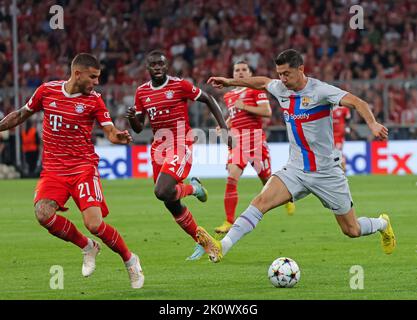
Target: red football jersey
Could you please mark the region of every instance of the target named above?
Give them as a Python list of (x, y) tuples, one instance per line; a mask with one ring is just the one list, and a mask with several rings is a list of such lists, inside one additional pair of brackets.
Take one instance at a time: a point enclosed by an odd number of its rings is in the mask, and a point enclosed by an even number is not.
[(334, 137), (335, 141), (344, 141), (345, 133), (346, 120), (351, 118), (351, 113), (349, 108), (344, 106), (338, 106), (340, 107), (335, 107), (333, 110), (333, 127)]
[[(168, 76), (165, 83), (158, 87), (153, 87), (152, 82), (150, 81), (138, 87), (136, 91), (135, 100), (135, 104), (136, 114), (147, 113), (154, 135), (154, 147), (162, 143), (162, 137), (168, 129), (171, 133), (175, 144), (180, 141), (177, 140), (179, 134), (184, 135), (184, 139), (191, 128), (189, 123), (187, 99), (197, 100), (201, 94), (201, 90), (186, 80)], [(186, 141), (180, 140), (183, 144)], [(178, 139), (182, 139), (181, 135)]]
[[(265, 103), (269, 103), (267, 95), (264, 91), (248, 88), (239, 88), (231, 90), (224, 95), (224, 100), (228, 110), (232, 125), (232, 128), (237, 129), (240, 133), (244, 129), (248, 129), (252, 130), (257, 129), (262, 129), (263, 124), (262, 117), (236, 108), (235, 103), (238, 99), (242, 100), (245, 105), (256, 107), (260, 104)], [(262, 130), (262, 135), (264, 138), (264, 133)], [(254, 138), (251, 134), (251, 140)]]
[(43, 130), (42, 138), (43, 144), (43, 157), (42, 155), (43, 172), (63, 175), (78, 174), (93, 166), (98, 166), (99, 158), (94, 149), (94, 146), (91, 139), (94, 120), (97, 120), (101, 126), (109, 125), (113, 125), (110, 115), (100, 95), (93, 90), (89, 95), (84, 95), (80, 93), (74, 94), (67, 93), (64, 88), (65, 81), (54, 81), (45, 83), (38, 88), (25, 106), (28, 110), (33, 112), (44, 111)]

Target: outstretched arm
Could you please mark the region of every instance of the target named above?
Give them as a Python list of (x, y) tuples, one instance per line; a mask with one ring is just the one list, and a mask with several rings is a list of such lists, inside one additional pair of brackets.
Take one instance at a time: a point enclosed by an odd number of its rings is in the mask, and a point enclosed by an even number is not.
[(372, 133), (375, 137), (384, 140), (388, 139), (388, 129), (381, 124), (377, 122), (369, 107), (368, 103), (364, 101), (358, 97), (348, 92), (340, 101), (340, 105), (346, 106), (351, 108), (355, 108), (362, 117), (366, 122)]
[(214, 116), (220, 128), (225, 130), (221, 130), (223, 141), (226, 142), (226, 140), (228, 145), (231, 149), (234, 145), (234, 142), (231, 135), (230, 135), (228, 131), (228, 127), (223, 117), (220, 107), (217, 102), (212, 96), (201, 90), (201, 94), (197, 100), (198, 101), (205, 103), (209, 108), (211, 112)]
[(221, 128), (227, 130), (228, 128), (222, 114), (220, 107), (217, 102), (214, 98), (203, 91), (201, 91), (201, 94), (197, 100), (198, 101), (205, 103), (209, 108), (211, 112), (215, 118), (220, 127)]
[(207, 82), (216, 88), (220, 89), (224, 87), (235, 86), (247, 87), (260, 90), (266, 90), (267, 86), (272, 80), (271, 78), (260, 76), (252, 77), (238, 79), (219, 77), (210, 77)]
[(28, 118), (33, 115), (33, 112), (29, 111), (29, 109), (24, 106), (24, 107), (10, 113), (0, 121), (0, 131), (3, 131), (8, 130), (17, 126), (24, 122)]
[(127, 130), (121, 131), (117, 129), (114, 125), (105, 125), (107, 126), (103, 126), (103, 130), (106, 136), (109, 141), (115, 144), (127, 144), (131, 143), (133, 139), (132, 138)]
[(145, 116), (143, 113), (139, 114), (136, 114), (136, 112), (135, 107), (129, 107), (126, 114), (126, 118), (127, 118), (131, 127), (135, 133), (139, 133), (143, 130), (145, 118)]

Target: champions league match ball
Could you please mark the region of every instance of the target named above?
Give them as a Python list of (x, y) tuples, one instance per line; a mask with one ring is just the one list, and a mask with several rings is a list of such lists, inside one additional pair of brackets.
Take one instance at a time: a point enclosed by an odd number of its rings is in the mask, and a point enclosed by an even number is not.
[(273, 261), (269, 268), (268, 273), (268, 277), (271, 283), (276, 287), (281, 287), (290, 288), (294, 286), (299, 282), (301, 273), (299, 268), (297, 264), (293, 259), (286, 257), (280, 257)]

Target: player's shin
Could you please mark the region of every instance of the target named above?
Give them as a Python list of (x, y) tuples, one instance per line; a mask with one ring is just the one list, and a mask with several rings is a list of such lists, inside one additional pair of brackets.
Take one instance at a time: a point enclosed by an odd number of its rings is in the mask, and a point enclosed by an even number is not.
[(228, 177), (225, 191), (224, 200), (224, 205), (226, 216), (226, 218), (229, 223), (234, 223), (235, 211), (238, 203), (237, 180), (231, 177)]
[(250, 205), (240, 216), (235, 222), (230, 230), (225, 237), (221, 240), (223, 255), (225, 255), (231, 248), (231, 247), (245, 235), (253, 230), (262, 218), (263, 214), (254, 206)]
[(117, 253), (121, 256), (124, 262), (128, 261), (131, 257), (131, 253), (128, 248), (122, 237), (116, 229), (102, 221), (95, 234), (98, 237), (112, 250)]
[(196, 233), (197, 229), (197, 225), (191, 213), (188, 209), (188, 208), (184, 206), (180, 215), (176, 216), (174, 216), (175, 220), (179, 226), (197, 242)]
[(73, 223), (64, 217), (56, 214), (53, 214), (50, 218), (40, 224), (44, 227), (49, 231), (49, 233), (65, 241), (68, 241), (73, 243), (79, 247), (84, 248), (88, 243), (88, 238), (78, 231), (78, 230)]

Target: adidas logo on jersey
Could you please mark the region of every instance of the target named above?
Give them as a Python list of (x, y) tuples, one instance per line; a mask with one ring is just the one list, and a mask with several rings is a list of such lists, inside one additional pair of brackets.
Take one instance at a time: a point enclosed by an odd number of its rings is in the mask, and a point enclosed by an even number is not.
[(49, 106), (53, 107), (57, 107), (56, 102), (54, 101), (50, 103)]
[(87, 202), (91, 202), (95, 201), (93, 197), (91, 196), (90, 196), (87, 201)]
[(151, 102), (151, 100), (148, 96), (147, 99), (144, 101), (147, 103)]

